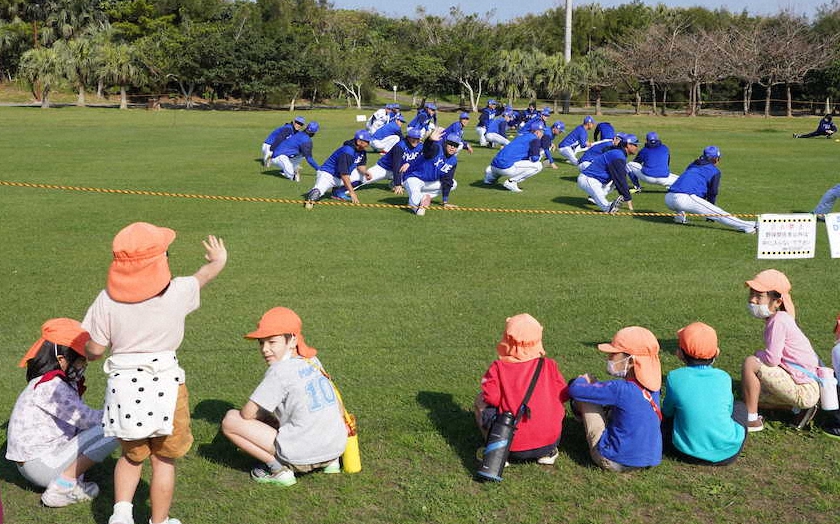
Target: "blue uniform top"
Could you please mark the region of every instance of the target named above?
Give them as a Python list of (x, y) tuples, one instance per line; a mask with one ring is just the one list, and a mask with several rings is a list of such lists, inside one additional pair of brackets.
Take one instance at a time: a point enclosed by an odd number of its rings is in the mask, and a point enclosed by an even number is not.
[(313, 143), (310, 136), (304, 132), (300, 132), (292, 135), (285, 140), (281, 142), (272, 154), (272, 158), (276, 158), (277, 156), (284, 155), (290, 158), (299, 156), (303, 156), (307, 161), (316, 171), (321, 169), (312, 156)]
[(454, 122), (447, 127), (444, 131), (442, 135), (443, 137), (447, 137), (451, 134), (456, 134), (459, 138), (463, 139), (464, 128), (459, 119)]
[(673, 193), (682, 193), (696, 195), (704, 199), (713, 204), (716, 202), (721, 174), (720, 170), (712, 163), (704, 157), (700, 157), (688, 166), (684, 172), (670, 188), (668, 192)]
[(489, 121), (487, 128), (487, 133), (496, 133), (502, 136), (505, 136), (507, 128), (508, 122), (503, 116), (498, 116)]
[(433, 115), (429, 114), (425, 107), (419, 109), (416, 115), (409, 124), (408, 127), (413, 128), (420, 128), (418, 129), (426, 128), (430, 122), (433, 122), (436, 127), (437, 123), (437, 114)]
[(550, 150), (553, 142), (554, 135), (550, 128), (546, 128), (540, 141), (540, 147), (544, 153), (549, 164), (553, 164), (554, 160)]
[(405, 178), (414, 177), (427, 182), (440, 181), (441, 187), (441, 194), (443, 203), (448, 202), (448, 197), (453, 185), (454, 177), (457, 166), (457, 155), (446, 156), (445, 152), (440, 143), (427, 138), (423, 145), (423, 160), (418, 167), (419, 168), (406, 173)]
[(614, 184), (617, 191), (627, 202), (632, 199), (627, 183), (626, 154), (625, 149), (617, 145), (607, 149), (603, 154), (596, 156), (586, 168), (581, 173), (596, 179), (605, 184), (611, 180)]
[(372, 136), (373, 139), (380, 140), (386, 137), (393, 135), (398, 135), (402, 140), (402, 130), (400, 124), (396, 120), (392, 120), (387, 123), (375, 131)]
[(608, 122), (599, 122), (596, 126), (594, 132), (594, 141), (596, 141), (614, 138), (616, 133), (614, 127)]
[(635, 156), (635, 161), (643, 165), (642, 172), (649, 177), (659, 178), (668, 177), (670, 174), (670, 153), (669, 148), (665, 145), (660, 143), (654, 147), (648, 144)]
[(271, 149), (274, 149), (279, 143), (297, 132), (292, 123), (290, 122), (276, 129), (270, 133), (264, 142), (270, 145)]
[(486, 127), (490, 120), (496, 116), (496, 110), (488, 106), (481, 110), (478, 120), (477, 127)]
[(662, 402), (662, 410), (664, 417), (673, 418), (673, 444), (676, 449), (687, 455), (711, 462), (718, 462), (729, 458), (738, 453), (744, 440), (746, 429), (732, 418), (734, 399), (732, 391), (732, 380), (726, 372), (704, 364), (703, 366), (687, 366), (673, 370), (667, 375), (665, 383), (665, 396)]
[(579, 160), (579, 164), (586, 162), (590, 162), (607, 151), (607, 150), (616, 146), (611, 142), (607, 142), (600, 144), (594, 145), (585, 151)]
[[(576, 379), (569, 384), (569, 394), (576, 401), (612, 407), (611, 415), (598, 444), (598, 450), (603, 457), (625, 466), (636, 467), (646, 467), (658, 465), (661, 461), (662, 451), (662, 439), (659, 417), (649, 401), (644, 398), (641, 385), (628, 380), (613, 380), (602, 382), (588, 383), (582, 379)], [(650, 392), (654, 402), (658, 405), (660, 392)]]
[(818, 124), (816, 132), (823, 134), (828, 134), (829, 130), (833, 133), (837, 131), (837, 127), (831, 120), (827, 120), (824, 116)]
[(579, 125), (563, 138), (559, 144), (559, 147), (586, 147), (588, 140), (588, 131), (581, 125)]
[(517, 161), (528, 159), (534, 163), (540, 159), (541, 141), (534, 133), (529, 132), (517, 136), (506, 146), (497, 153), (491, 162), (491, 166), (501, 169), (509, 168)]
[(402, 165), (408, 163), (409, 167), (406, 172), (410, 172), (417, 169), (423, 159), (422, 155), (423, 147), (423, 143), (419, 141), (413, 149), (404, 139), (397, 143), (394, 147), (381, 157), (377, 163), (381, 167), (392, 172), (394, 186), (402, 185), (402, 181), (403, 175), (399, 171)]
[(333, 152), (327, 160), (321, 165), (320, 170), (330, 173), (335, 177), (339, 177), (342, 175), (348, 175), (359, 166), (366, 166), (366, 151), (357, 151), (355, 147), (355, 140), (351, 139), (343, 143), (343, 145)]

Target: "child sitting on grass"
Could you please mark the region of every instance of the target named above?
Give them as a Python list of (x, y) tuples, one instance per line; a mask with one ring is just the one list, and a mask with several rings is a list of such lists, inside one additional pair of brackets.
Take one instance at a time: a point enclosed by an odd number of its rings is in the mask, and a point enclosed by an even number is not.
[(340, 473), (339, 458), (345, 450), (348, 432), (343, 417), (343, 406), (329, 377), (316, 356), (316, 350), (306, 345), (301, 331), (302, 323), (298, 315), (289, 308), (277, 307), (265, 313), (259, 322), (257, 330), (244, 337), (258, 340), (260, 353), (269, 367), (260, 383), (242, 408), (229, 410), (222, 421), (221, 431), (241, 450), (264, 463), (251, 471), (251, 476), (256, 482), (290, 486), (296, 483), (295, 472), (305, 473), (320, 469), (325, 473)]
[(81, 397), (84, 392), (84, 374), (87, 362), (83, 348), (90, 337), (78, 321), (67, 318), (56, 318), (44, 323), (41, 330), (42, 336), (28, 351), (18, 365), (26, 368), (27, 386), (17, 399), (9, 420), (6, 458), (17, 463), (18, 471), (30, 482), (46, 489), (40, 498), (47, 507), (61, 507), (95, 498), (99, 492), (97, 483), (83, 481), (83, 473), (109, 456), (118, 445), (116, 439), (104, 436), (101, 423), (102, 411), (87, 406)]
[(485, 438), (497, 415), (506, 411), (516, 414), (519, 410), (540, 358), (544, 358), (544, 364), (528, 404), (531, 416), (523, 416), (519, 422), (511, 444), (509, 459), (513, 461), (536, 460), (539, 464), (552, 465), (556, 461), (565, 413), (564, 402), (569, 399), (567, 384), (554, 359), (544, 357), (545, 353), (542, 343), (542, 325), (528, 313), (508, 318), (502, 338), (497, 347), (498, 359), (493, 362), (481, 380), (481, 391), (475, 401), (476, 420)]
[(737, 414), (733, 413), (734, 401), (731, 378), (725, 371), (712, 367), (719, 352), (717, 334), (713, 328), (702, 322), (695, 322), (679, 330), (677, 357), (687, 365), (672, 371), (667, 375), (662, 411), (668, 422), (664, 427), (664, 437), (680, 454), (689, 458), (693, 462), (712, 465), (726, 465), (735, 461), (745, 442), (746, 408), (742, 403), (738, 403)]
[[(840, 410), (826, 411), (827, 417), (823, 423), (822, 428), (823, 432), (828, 436), (836, 439), (840, 439)], [(836, 377), (840, 378), (840, 314), (835, 321), (834, 332), (836, 343), (832, 350), (831, 354), (832, 364)], [(840, 386), (838, 386), (838, 395), (840, 395)]]
[(569, 392), (582, 418), (591, 457), (597, 466), (607, 470), (619, 472), (654, 466), (661, 462), (662, 448), (662, 436), (660, 430), (662, 415), (659, 405), (661, 381), (661, 368), (659, 358), (659, 344), (653, 333), (643, 327), (631, 326), (619, 330), (610, 343), (599, 344), (597, 348), (607, 354), (607, 373), (623, 380), (598, 381), (590, 374), (580, 375), (569, 386)]

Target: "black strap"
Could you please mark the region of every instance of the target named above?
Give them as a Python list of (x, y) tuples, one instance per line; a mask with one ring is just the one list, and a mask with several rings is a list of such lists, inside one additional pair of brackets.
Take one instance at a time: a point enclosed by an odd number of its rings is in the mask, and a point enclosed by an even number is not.
[(534, 390), (544, 362), (544, 358), (542, 356), (539, 360), (531, 380), (527, 391), (524, 397), (521, 405), (517, 413), (515, 423), (516, 425), (523, 416), (530, 418), (530, 409), (527, 404)]

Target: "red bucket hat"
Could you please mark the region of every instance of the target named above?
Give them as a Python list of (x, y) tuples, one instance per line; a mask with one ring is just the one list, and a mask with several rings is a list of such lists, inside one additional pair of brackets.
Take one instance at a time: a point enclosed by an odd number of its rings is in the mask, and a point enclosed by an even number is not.
[(57, 318), (46, 321), (41, 328), (41, 337), (32, 345), (18, 364), (19, 367), (26, 367), (28, 361), (34, 357), (46, 341), (59, 345), (70, 347), (80, 355), (85, 356), (85, 346), (90, 337), (87, 331), (82, 328), (80, 322), (69, 318)]
[(279, 335), (292, 334), (296, 336), (297, 342), (297, 353), (304, 358), (309, 358), (316, 355), (317, 350), (306, 345), (304, 338), (301, 332), (302, 328), (302, 322), (300, 318), (293, 310), (283, 307), (275, 307), (266, 312), (261, 318), (255, 331), (244, 335), (244, 338), (253, 339), (261, 339), (268, 338)]
[(110, 297), (118, 302), (133, 303), (141, 302), (153, 297), (162, 291), (172, 278), (166, 253), (169, 246), (174, 240), (177, 234), (171, 229), (142, 222), (136, 222), (125, 227), (115, 237), (112, 244), (113, 260), (108, 271), (107, 290)]
[(625, 353), (633, 356), (634, 373), (637, 381), (650, 391), (658, 391), (661, 387), (661, 366), (659, 358), (659, 344), (654, 334), (647, 329), (639, 326), (630, 326), (622, 329), (617, 332), (610, 343), (603, 343), (598, 345), (598, 350), (609, 353)]
[(507, 362), (524, 362), (546, 355), (542, 343), (542, 334), (543, 328), (539, 322), (529, 314), (525, 313), (507, 318), (501, 341), (496, 345), (500, 360)]
[(759, 292), (765, 292), (774, 291), (780, 294), (786, 312), (795, 318), (795, 308), (790, 293), (792, 285), (784, 273), (774, 269), (768, 269), (759, 273), (751, 280), (745, 282), (746, 286)]

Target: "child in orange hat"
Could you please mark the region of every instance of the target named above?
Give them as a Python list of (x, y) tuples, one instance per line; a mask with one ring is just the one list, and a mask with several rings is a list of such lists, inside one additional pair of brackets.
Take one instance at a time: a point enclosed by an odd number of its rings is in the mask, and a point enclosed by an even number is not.
[(509, 459), (513, 461), (536, 461), (541, 464), (553, 465), (558, 455), (557, 448), (561, 437), (562, 425), (565, 414), (564, 402), (568, 400), (568, 386), (555, 360), (546, 357), (542, 342), (542, 325), (527, 312), (506, 319), (505, 329), (497, 346), (498, 357), (490, 366), (481, 380), (481, 391), (477, 397), (474, 406), (477, 423), (485, 438), (496, 416), (504, 412), (517, 414), (536, 370), (539, 359), (543, 359), (544, 363), (528, 404), (530, 415), (522, 416), (517, 425), (510, 448)]
[(340, 473), (339, 458), (345, 450), (348, 435), (343, 416), (343, 406), (330, 379), (316, 356), (316, 350), (306, 345), (301, 331), (302, 323), (298, 315), (289, 308), (277, 307), (265, 313), (259, 322), (257, 330), (247, 334), (245, 338), (258, 340), (261, 355), (269, 367), (260, 383), (242, 408), (229, 410), (222, 421), (222, 431), (237, 447), (266, 465), (253, 468), (250, 475), (256, 482), (285, 486), (296, 484), (295, 472), (304, 473), (320, 469), (327, 473)]
[(735, 461), (743, 447), (746, 436), (746, 409), (742, 402), (735, 405), (731, 378), (725, 371), (712, 367), (719, 352), (717, 334), (711, 326), (701, 322), (695, 322), (677, 331), (679, 345), (676, 356), (687, 365), (672, 371), (666, 377), (665, 397), (662, 403), (662, 412), (667, 421), (663, 426), (663, 433), (667, 443), (671, 443), (678, 453), (696, 463), (714, 465), (726, 465)]
[(748, 431), (757, 432), (763, 429), (763, 417), (758, 415), (758, 408), (793, 408), (796, 413), (793, 424), (796, 429), (802, 429), (811, 421), (818, 408), (820, 390), (816, 373), (819, 366), (819, 359), (809, 340), (796, 323), (794, 305), (790, 294), (792, 286), (785, 274), (772, 268), (759, 273), (745, 284), (750, 289), (747, 305), (751, 315), (765, 321), (764, 338), (765, 348), (746, 358), (742, 367), (742, 393), (747, 409)]
[(89, 360), (99, 359), (110, 346), (110, 355), (103, 366), (108, 378), (105, 400), (104, 433), (118, 438), (122, 449), (114, 474), (115, 502), (109, 524), (134, 524), (132, 502), (142, 471), (143, 462), (148, 458), (152, 464), (150, 524), (181, 524), (169, 515), (175, 480), (175, 459), (187, 453), (193, 441), (190, 426), (188, 396), (183, 369), (179, 366), (176, 351), (183, 340), (185, 317), (199, 307), (200, 289), (215, 278), (226, 265), (227, 251), (222, 240), (211, 235), (203, 242), (206, 262), (193, 276), (172, 278), (168, 263), (168, 247), (176, 236), (173, 230), (138, 221), (123, 228), (115, 237), (113, 243), (113, 259), (109, 269), (106, 289), (101, 292), (88, 310), (83, 323), (92, 338), (85, 347)]
[[(604, 469), (619, 472), (654, 466), (661, 462), (662, 446), (662, 436), (660, 430), (662, 415), (659, 405), (661, 381), (661, 371), (658, 339), (647, 329), (636, 325), (618, 330), (610, 343), (599, 344), (597, 348), (607, 354), (607, 373), (622, 379), (599, 382), (590, 374), (578, 376), (569, 386), (569, 392), (582, 417), (591, 456), (596, 465)], [(607, 414), (606, 406), (611, 408)]]
[(114, 438), (104, 437), (101, 425), (102, 411), (93, 409), (86, 405), (82, 398), (84, 390), (84, 372), (87, 364), (84, 349), (89, 336), (78, 321), (67, 318), (50, 319), (41, 326), (41, 337), (31, 347), (19, 363), (19, 367), (26, 367), (27, 386), (17, 399), (9, 420), (6, 458), (17, 463), (17, 467), (22, 476), (35, 485), (46, 488), (40, 500), (48, 507), (60, 507), (92, 499), (99, 494), (97, 483), (83, 481), (84, 472), (110, 455), (118, 444)]

